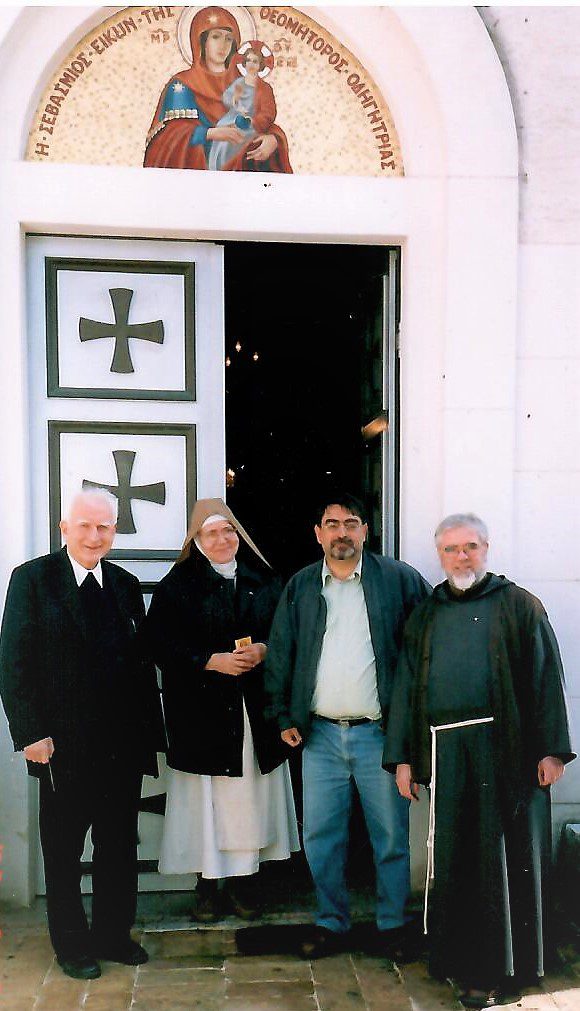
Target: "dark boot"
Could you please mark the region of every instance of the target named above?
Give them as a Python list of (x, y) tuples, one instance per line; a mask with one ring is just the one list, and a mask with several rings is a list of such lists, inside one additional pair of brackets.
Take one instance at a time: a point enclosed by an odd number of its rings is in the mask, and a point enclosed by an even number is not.
[(254, 874), (250, 876), (234, 877), (226, 879), (224, 890), (224, 897), (227, 904), (234, 914), (244, 920), (254, 920), (262, 913), (262, 902), (259, 894), (258, 875)]
[(217, 879), (205, 879), (199, 876), (194, 896), (194, 905), (192, 911), (192, 918), (198, 922), (207, 923), (217, 922), (222, 916), (222, 908)]

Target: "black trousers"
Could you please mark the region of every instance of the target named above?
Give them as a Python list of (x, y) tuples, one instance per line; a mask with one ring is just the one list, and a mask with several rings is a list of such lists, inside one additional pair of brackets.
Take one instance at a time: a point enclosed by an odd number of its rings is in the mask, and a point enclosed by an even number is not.
[[(39, 824), (47, 893), (47, 910), (50, 936), (57, 958), (64, 960), (90, 953), (101, 944), (126, 938), (134, 922), (137, 896), (137, 824), (142, 775), (121, 762), (103, 762), (98, 774), (71, 782), (55, 775), (55, 791), (45, 776), (40, 781)], [(81, 860), (86, 834), (90, 827), (93, 846), (92, 895), (92, 924), (89, 928), (81, 896)]]

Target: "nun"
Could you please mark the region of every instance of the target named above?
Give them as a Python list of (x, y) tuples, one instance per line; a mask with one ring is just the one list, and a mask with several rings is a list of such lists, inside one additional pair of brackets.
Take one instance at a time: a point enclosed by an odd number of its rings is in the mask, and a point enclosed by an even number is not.
[(231, 912), (245, 919), (254, 919), (262, 908), (256, 878), (263, 861), (284, 860), (300, 848), (288, 763), (277, 725), (266, 720), (264, 713), (263, 663), (271, 624), (282, 586), (257, 547), (222, 499), (199, 499), (194, 508), (185, 542), (177, 562), (154, 590), (144, 629), (148, 649), (161, 671), (163, 701), (168, 742), (167, 802), (159, 866), (160, 874), (198, 874), (193, 917), (202, 922), (212, 922)]

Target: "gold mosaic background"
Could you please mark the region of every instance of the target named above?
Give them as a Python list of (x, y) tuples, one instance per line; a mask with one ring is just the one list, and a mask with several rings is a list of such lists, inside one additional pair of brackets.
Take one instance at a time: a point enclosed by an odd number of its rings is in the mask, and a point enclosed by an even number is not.
[[(142, 166), (146, 137), (161, 91), (172, 75), (186, 67), (177, 42), (177, 24), (184, 7), (130, 8), (119, 12), (88, 33), (69, 54), (45, 90), (33, 118), (25, 156), (27, 160), (77, 163)], [(278, 110), (277, 121), (288, 137), (292, 171), (302, 174), (384, 176), (403, 175), (403, 164), (397, 135), (390, 112), (376, 85), (355, 57), (323, 28), (293, 7), (249, 7), (259, 37), (273, 51), (277, 65), (267, 79), (274, 91)], [(393, 156), (382, 153), (373, 126), (378, 128), (381, 118), (387, 126)], [(283, 26), (288, 16), (305, 28), (296, 35)], [(60, 92), (54, 86), (67, 70), (71, 78)], [(62, 99), (58, 105), (50, 101), (53, 94)], [(316, 33), (309, 45), (309, 32)], [(361, 89), (357, 95), (351, 85)]]

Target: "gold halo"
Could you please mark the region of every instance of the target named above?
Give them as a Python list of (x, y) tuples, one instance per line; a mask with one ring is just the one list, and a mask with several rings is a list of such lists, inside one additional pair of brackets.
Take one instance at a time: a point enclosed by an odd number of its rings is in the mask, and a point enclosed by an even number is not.
[(237, 21), (241, 41), (253, 40), (257, 39), (257, 31), (253, 17), (245, 7), (233, 7), (220, 4), (208, 4), (200, 6), (184, 8), (179, 20), (177, 28), (177, 39), (181, 54), (189, 66), (193, 64), (193, 56), (191, 48), (190, 33), (191, 24), (196, 14), (210, 6), (218, 6), (229, 13)]

